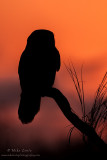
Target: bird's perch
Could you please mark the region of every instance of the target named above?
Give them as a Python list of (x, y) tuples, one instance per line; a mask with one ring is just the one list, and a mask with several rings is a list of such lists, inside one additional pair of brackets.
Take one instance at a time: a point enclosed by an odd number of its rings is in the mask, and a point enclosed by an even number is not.
[(88, 125), (88, 124), (84, 122), (80, 119), (79, 118), (75, 113), (73, 113), (69, 103), (67, 99), (59, 90), (55, 88), (50, 88), (52, 89), (48, 90), (46, 96), (53, 98), (56, 102), (63, 113), (68, 120), (80, 131), (88, 137), (90, 141), (97, 145), (99, 148), (104, 149), (107, 147), (107, 146), (103, 140), (99, 137), (93, 128)]

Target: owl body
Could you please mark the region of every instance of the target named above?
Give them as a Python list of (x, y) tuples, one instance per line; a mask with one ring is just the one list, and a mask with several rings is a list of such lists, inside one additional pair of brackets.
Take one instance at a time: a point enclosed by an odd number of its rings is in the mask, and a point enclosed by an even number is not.
[[(34, 108), (35, 111), (31, 111), (35, 113), (35, 114), (39, 111), (40, 105), (40, 100), (42, 96), (46, 96), (45, 95), (46, 90), (50, 88), (54, 83), (56, 72), (57, 71), (59, 71), (60, 67), (60, 56), (58, 51), (55, 46), (55, 42), (53, 33), (51, 31), (45, 30), (37, 30), (33, 32), (28, 38), (26, 47), (22, 54), (20, 59), (19, 64), (18, 72), (20, 81), (21, 89), (22, 89), (21, 98), (24, 97), (23, 98), (23, 102), (22, 99), (21, 99), (19, 107), (19, 109), (23, 107), (20, 106), (25, 106), (22, 108), (29, 108), (29, 110), (33, 108)], [(28, 104), (31, 106), (30, 107), (26, 105)], [(25, 104), (25, 101), (29, 101), (27, 102)]]

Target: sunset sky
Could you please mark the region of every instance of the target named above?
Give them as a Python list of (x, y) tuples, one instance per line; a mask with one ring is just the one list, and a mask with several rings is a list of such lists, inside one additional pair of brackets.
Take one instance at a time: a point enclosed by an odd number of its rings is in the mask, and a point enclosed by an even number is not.
[(41, 28), (48, 29), (54, 32), (55, 35), (56, 45), (59, 50), (61, 55), (62, 61), (66, 58), (71, 58), (72, 61), (78, 63), (86, 63), (90, 67), (87, 63), (98, 66), (98, 64), (105, 69), (107, 55), (107, 1), (105, 0), (99, 1), (101, 0), (92, 0), (88, 1), (84, 0), (77, 0), (73, 1), (71, 0), (61, 1), (53, 0), (55, 1), (43, 0), (36, 1), (34, 0), (22, 0), (24, 1), (19, 0), (13, 1), (15, 0), (5, 0), (0, 2), (0, 24), (1, 22), (0, 29), (0, 76), (10, 74), (14, 75), (17, 74), (17, 67), (19, 60), (21, 54), (26, 44), (26, 39), (31, 33), (33, 31)]
[[(5, 90), (7, 82), (19, 84), (18, 73), (18, 65), (20, 57), (26, 45), (27, 39), (32, 32), (37, 29), (46, 29), (50, 30), (54, 33), (55, 37), (55, 43), (60, 53), (61, 59), (61, 69), (56, 77), (55, 86), (61, 90), (69, 98), (69, 94), (74, 95), (70, 91), (74, 91), (73, 84), (65, 68), (64, 63), (68, 64), (69, 61), (72, 61), (75, 66), (79, 75), (80, 73), (82, 63), (83, 65), (83, 73), (84, 83), (87, 101), (89, 101), (88, 95), (91, 99), (92, 98), (107, 69), (107, 0), (45, 0), (1, 0), (0, 3), (0, 86), (2, 89), (0, 92), (0, 96), (2, 95), (3, 85)], [(3, 95), (8, 97), (10, 93), (8, 89), (7, 89), (5, 94)]]

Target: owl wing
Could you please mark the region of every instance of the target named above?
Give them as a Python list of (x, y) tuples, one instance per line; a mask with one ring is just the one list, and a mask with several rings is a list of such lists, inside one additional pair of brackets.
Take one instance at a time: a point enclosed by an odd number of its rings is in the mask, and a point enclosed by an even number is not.
[(60, 55), (58, 50), (57, 49), (57, 53), (56, 57), (57, 55), (56, 60), (56, 71), (59, 71), (61, 63), (60, 60)]

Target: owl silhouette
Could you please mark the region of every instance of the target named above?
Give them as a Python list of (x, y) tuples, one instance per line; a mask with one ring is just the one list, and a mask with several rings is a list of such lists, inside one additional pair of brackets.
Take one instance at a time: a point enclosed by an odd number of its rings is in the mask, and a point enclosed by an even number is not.
[(40, 29), (42, 30), (35, 30), (35, 31), (31, 33), (27, 40), (27, 44), (22, 54), (19, 62), (18, 71), (20, 82), (21, 90), (21, 94), (19, 107), (18, 111), (19, 119), (20, 119), (22, 123), (28, 123), (32, 121), (40, 109), (40, 105), (41, 97), (45, 96), (47, 90), (51, 88), (53, 86), (55, 78), (56, 72), (57, 71), (59, 71), (60, 67), (60, 56), (59, 52), (55, 46), (55, 41), (53, 32), (52, 32), (48, 30)]

